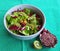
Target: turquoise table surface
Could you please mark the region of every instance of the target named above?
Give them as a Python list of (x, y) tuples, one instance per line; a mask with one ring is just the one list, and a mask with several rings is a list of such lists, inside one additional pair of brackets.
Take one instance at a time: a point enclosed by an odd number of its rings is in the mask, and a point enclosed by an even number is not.
[[(60, 51), (60, 0), (0, 0), (0, 51)], [(25, 41), (16, 39), (11, 36), (5, 28), (4, 26), (3, 19), (4, 21), (4, 16), (7, 10), (8, 10), (12, 7), (16, 5), (18, 5), (19, 4), (29, 4), (35, 6), (40, 9), (42, 10), (45, 15), (46, 19), (46, 23), (45, 28), (47, 29), (57, 37), (58, 42), (55, 46), (54, 48), (50, 48), (44, 47), (40, 50), (38, 50), (34, 48), (33, 47), (32, 45), (34, 41), (35, 40), (40, 38), (37, 37), (31, 40), (27, 40)]]

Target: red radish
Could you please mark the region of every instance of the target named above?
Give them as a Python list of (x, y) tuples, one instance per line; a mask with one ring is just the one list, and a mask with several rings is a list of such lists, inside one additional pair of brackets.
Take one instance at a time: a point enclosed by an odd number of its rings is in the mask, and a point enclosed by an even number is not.
[(41, 29), (41, 25), (40, 24), (37, 28), (37, 30), (40, 30)]
[(33, 14), (31, 12), (29, 16), (31, 17)]
[(40, 18), (38, 14), (36, 14), (36, 18)]
[(21, 28), (18, 28), (18, 30), (21, 30)]
[(18, 28), (16, 25), (12, 25), (8, 28), (11, 30), (18, 30), (19, 26)]

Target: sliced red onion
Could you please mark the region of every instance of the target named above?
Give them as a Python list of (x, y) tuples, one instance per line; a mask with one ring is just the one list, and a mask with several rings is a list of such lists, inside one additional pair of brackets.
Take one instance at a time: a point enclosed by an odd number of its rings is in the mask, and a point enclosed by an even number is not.
[(25, 30), (27, 28), (23, 27), (22, 26), (21, 30)]
[(24, 28), (26, 27), (20, 27), (22, 28), (18, 28), (18, 30), (22, 30), (21, 31), (26, 29)]
[(17, 16), (11, 15), (12, 18), (17, 18)]

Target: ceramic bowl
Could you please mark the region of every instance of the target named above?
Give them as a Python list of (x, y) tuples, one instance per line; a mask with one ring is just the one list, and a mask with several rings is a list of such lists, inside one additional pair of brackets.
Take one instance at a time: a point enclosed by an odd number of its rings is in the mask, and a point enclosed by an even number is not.
[[(44, 29), (46, 19), (45, 21), (45, 17), (42, 11), (36, 7), (31, 5), (25, 4), (21, 4), (23, 5), (17, 5), (13, 7), (9, 10), (8, 10), (4, 16), (4, 25), (8, 32), (14, 37), (21, 40), (29, 40), (34, 38), (38, 36), (43, 29)], [(39, 14), (40, 17), (41, 15), (43, 25), (42, 26), (41, 28), (37, 33), (27, 36), (18, 35), (10, 31), (7, 27), (6, 22), (6, 18), (7, 14), (10, 14), (14, 11), (18, 9), (21, 10), (25, 8), (29, 8), (33, 10), (34, 11)]]

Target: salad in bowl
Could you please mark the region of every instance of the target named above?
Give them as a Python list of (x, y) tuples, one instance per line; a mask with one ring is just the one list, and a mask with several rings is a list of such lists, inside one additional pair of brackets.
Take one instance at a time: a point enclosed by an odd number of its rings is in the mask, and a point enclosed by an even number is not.
[[(18, 5), (12, 8), (5, 14), (4, 19), (4, 24), (7, 30), (14, 36), (20, 39), (22, 38), (23, 39), (31, 39), (37, 36), (38, 36), (41, 31), (43, 30), (45, 23), (45, 18), (42, 12), (38, 9), (33, 6), (27, 5)], [(23, 6), (24, 6), (24, 7), (23, 8)], [(31, 38), (31, 37), (32, 37), (32, 38)]]

